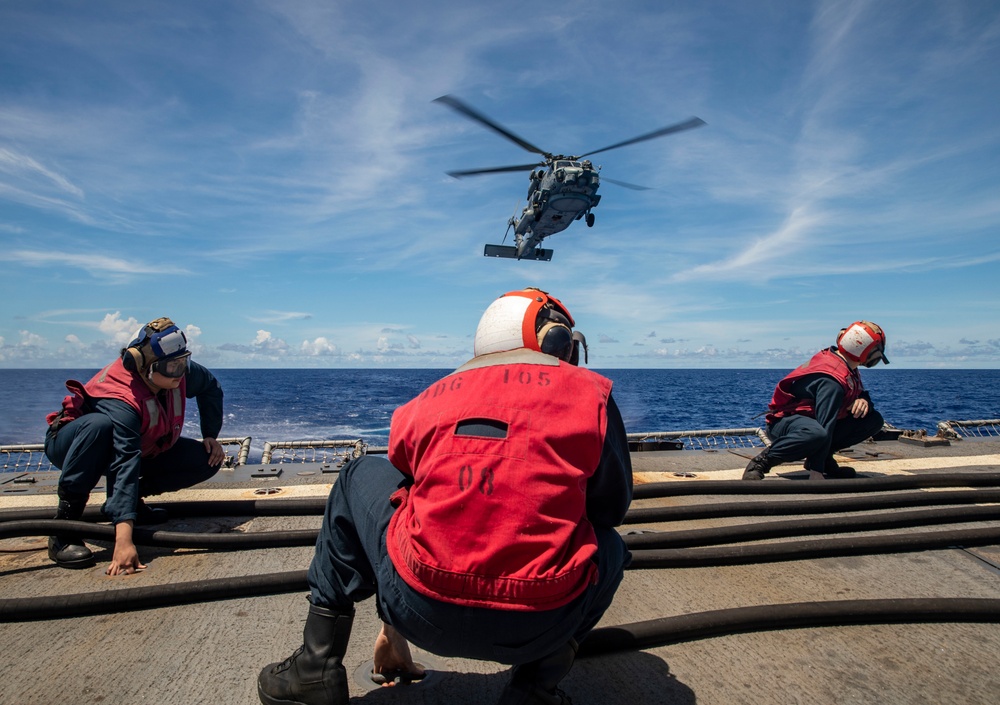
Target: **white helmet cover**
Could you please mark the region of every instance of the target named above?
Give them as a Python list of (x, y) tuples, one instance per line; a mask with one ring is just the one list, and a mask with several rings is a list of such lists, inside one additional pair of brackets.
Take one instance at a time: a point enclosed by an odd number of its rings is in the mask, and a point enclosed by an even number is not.
[(477, 327), (474, 344), (474, 356), (523, 348), (541, 351), (536, 326), (539, 312), (548, 305), (568, 320), (570, 326), (575, 325), (572, 317), (559, 300), (538, 289), (525, 289), (506, 293), (491, 303), (482, 316)]
[(838, 349), (843, 356), (861, 365), (872, 367), (880, 360), (886, 364), (890, 364), (885, 355), (886, 336), (879, 326), (869, 321), (857, 321), (841, 331), (837, 341)]

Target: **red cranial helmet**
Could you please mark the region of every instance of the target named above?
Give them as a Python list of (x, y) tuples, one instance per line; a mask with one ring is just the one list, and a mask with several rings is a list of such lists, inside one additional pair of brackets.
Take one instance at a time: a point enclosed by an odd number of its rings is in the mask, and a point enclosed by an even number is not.
[(837, 340), (837, 346), (840, 353), (846, 358), (866, 367), (874, 367), (880, 360), (886, 364), (890, 364), (885, 355), (886, 337), (882, 329), (877, 325), (868, 321), (858, 321), (841, 330)]

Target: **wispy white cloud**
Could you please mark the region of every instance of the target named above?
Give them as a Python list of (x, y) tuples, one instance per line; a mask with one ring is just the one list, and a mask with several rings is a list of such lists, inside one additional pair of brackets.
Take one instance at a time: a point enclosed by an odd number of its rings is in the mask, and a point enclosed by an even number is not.
[(12, 178), (33, 181), (39, 177), (57, 189), (77, 198), (84, 198), (84, 193), (81, 189), (69, 181), (66, 177), (47, 168), (29, 156), (0, 147), (0, 172)]
[(189, 273), (186, 269), (170, 263), (150, 263), (108, 255), (94, 254), (64, 253), (56, 251), (16, 250), (7, 254), (8, 261), (33, 267), (48, 268), (56, 266), (82, 269), (94, 276), (114, 275), (120, 281), (131, 281), (140, 275), (149, 274), (171, 275)]
[(292, 321), (308, 320), (313, 316), (311, 313), (286, 311), (265, 311), (260, 314), (255, 316), (247, 316), (248, 320), (258, 323), (277, 324)]
[(693, 280), (732, 279), (751, 279), (760, 281), (780, 273), (770, 265), (776, 260), (791, 261), (808, 245), (808, 237), (815, 232), (815, 228), (824, 221), (824, 216), (816, 213), (807, 205), (802, 205), (792, 212), (778, 230), (759, 239), (741, 251), (722, 261), (696, 266), (674, 274), (671, 278), (677, 282)]

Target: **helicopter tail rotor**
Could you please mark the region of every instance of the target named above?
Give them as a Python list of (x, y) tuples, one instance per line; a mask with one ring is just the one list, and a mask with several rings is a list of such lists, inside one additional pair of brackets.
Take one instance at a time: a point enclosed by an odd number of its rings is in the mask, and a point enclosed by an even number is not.
[(512, 227), (516, 227), (518, 222), (517, 213), (520, 203), (519, 201), (515, 203), (512, 215), (509, 219), (505, 233), (501, 244), (505, 243), (507, 235), (508, 235)]
[(507, 228), (501, 242), (502, 245), (505, 244), (506, 238), (509, 233), (515, 222), (515, 218), (512, 216), (508, 222)]

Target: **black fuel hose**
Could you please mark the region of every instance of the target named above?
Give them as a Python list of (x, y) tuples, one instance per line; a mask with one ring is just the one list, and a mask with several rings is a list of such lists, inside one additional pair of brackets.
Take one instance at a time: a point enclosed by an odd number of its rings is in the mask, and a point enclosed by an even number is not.
[(1000, 526), (980, 529), (968, 529), (939, 532), (924, 532), (865, 537), (855, 536), (806, 541), (793, 541), (767, 544), (739, 545), (731, 547), (642, 550), (632, 551), (631, 569), (702, 567), (799, 560), (830, 557), (908, 552), (956, 547), (988, 546), (1000, 543)]
[[(236, 516), (240, 517), (275, 516), (322, 516), (325, 510), (327, 500), (326, 496), (294, 499), (228, 500), (158, 502), (150, 502), (148, 506), (166, 508), (171, 518), (211, 517)], [(0, 522), (45, 519), (52, 519), (55, 507), (7, 510), (0, 512)], [(98, 507), (92, 506), (86, 508), (81, 518), (88, 521), (102, 522), (109, 520)]]
[(777, 501), (742, 501), (705, 504), (647, 507), (630, 507), (622, 524), (633, 524), (749, 516), (768, 516), (837, 513), (869, 510), (957, 504), (983, 504), (1000, 502), (1000, 490), (957, 490), (933, 492), (920, 491), (891, 494), (840, 497), (824, 499)]
[[(133, 541), (136, 545), (175, 548), (205, 548), (219, 550), (247, 548), (271, 548), (315, 545), (318, 529), (287, 530), (260, 532), (236, 532), (217, 534), (211, 533), (176, 532), (136, 527), (133, 531)], [(0, 524), (0, 539), (29, 536), (73, 535), (82, 538), (115, 541), (115, 530), (113, 526), (76, 521), (47, 519), (38, 520), (13, 521)]]
[(818, 481), (811, 481), (805, 478), (786, 481), (766, 480), (760, 481), (726, 480), (683, 480), (636, 485), (633, 494), (634, 499), (688, 495), (759, 494), (826, 494), (850, 492), (874, 492), (924, 488), (959, 487), (1000, 487), (1000, 472), (966, 472), (962, 473), (923, 473), (916, 475), (899, 475)]
[(86, 593), (28, 598), (0, 599), (0, 623), (34, 621), (113, 613), (236, 598), (279, 594), (307, 590), (306, 570), (288, 572), (195, 581)]
[(860, 532), (954, 523), (970, 523), (1000, 519), (1000, 506), (995, 505), (927, 510), (816, 518), (689, 530), (652, 531), (648, 533), (626, 534), (622, 537), (629, 549), (663, 549), (724, 544), (808, 535)]
[(588, 658), (621, 651), (631, 651), (732, 634), (800, 628), (855, 625), (933, 623), (1000, 623), (1000, 599), (978, 598), (906, 598), (793, 603), (745, 607), (708, 611), (594, 629), (579, 646), (578, 658)]
[[(879, 509), (956, 504), (976, 504), (1000, 502), (1000, 490), (957, 490), (953, 491), (928, 492), (920, 491), (889, 494), (853, 496), (819, 499), (776, 501), (743, 501), (664, 507), (633, 507), (629, 509), (623, 523), (629, 524), (747, 516), (803, 515), (813, 513), (835, 513)], [(324, 513), (326, 499), (318, 498), (291, 500), (240, 500), (158, 503), (149, 506), (166, 508), (172, 518), (236, 516), (320, 516)], [(0, 511), (0, 524), (15, 521), (51, 519), (53, 511), (51, 507)], [(97, 522), (108, 520), (97, 507), (88, 507), (82, 516), (83, 520)]]

